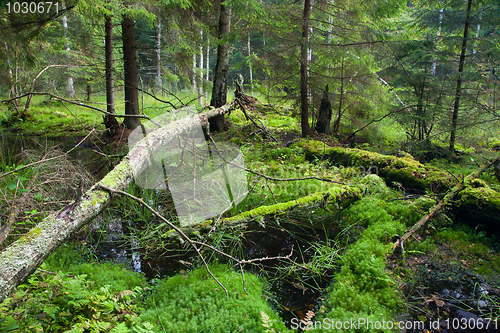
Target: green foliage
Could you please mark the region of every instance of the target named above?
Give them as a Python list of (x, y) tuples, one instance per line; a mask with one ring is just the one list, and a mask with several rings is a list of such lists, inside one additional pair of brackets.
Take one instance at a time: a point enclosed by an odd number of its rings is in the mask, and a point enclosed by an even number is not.
[[(119, 289), (97, 283), (96, 278), (90, 275), (90, 279), (85, 275), (71, 276), (60, 273), (55, 275), (42, 272), (37, 272), (29, 277), (27, 283), (20, 285), (14, 294), (6, 299), (0, 305), (0, 315), (6, 319), (0, 325), (0, 329), (6, 332), (17, 325), (21, 332), (103, 332), (107, 331), (118, 332), (129, 332), (127, 327), (137, 320), (141, 309), (138, 304), (139, 297), (142, 293), (142, 288), (137, 285), (130, 289)], [(104, 281), (110, 282), (118, 277), (112, 273)], [(99, 267), (103, 275), (107, 273), (105, 267)]]
[(245, 284), (248, 294), (244, 291), (242, 275), (222, 265), (212, 265), (210, 270), (227, 289), (229, 293), (229, 300), (224, 291), (212, 278), (203, 267), (184, 275), (176, 275), (161, 283), (155, 288), (144, 304), (145, 310), (141, 315), (141, 320), (153, 323), (156, 331), (172, 332), (264, 332), (274, 330), (274, 332), (284, 332), (288, 331), (278, 317), (269, 306), (262, 296), (263, 285), (255, 275), (245, 273)]
[[(365, 227), (362, 238), (350, 247), (342, 258), (342, 265), (341, 272), (337, 274), (326, 304), (326, 313), (322, 314), (317, 320), (324, 318), (331, 318), (337, 321), (349, 321), (353, 318), (363, 318), (374, 321), (391, 318), (401, 306), (401, 301), (394, 287), (394, 282), (385, 268), (386, 264), (385, 256), (392, 251), (392, 237), (403, 233), (406, 222), (410, 224), (417, 219), (417, 214), (411, 209), (413, 205), (401, 200), (389, 200), (398, 196), (394, 191), (387, 189), (381, 180), (373, 175), (366, 181), (372, 185), (371, 195), (365, 197), (350, 207), (346, 213), (346, 217), (353, 223), (361, 224)], [(363, 326), (363, 331), (377, 331), (370, 328), (365, 330)]]

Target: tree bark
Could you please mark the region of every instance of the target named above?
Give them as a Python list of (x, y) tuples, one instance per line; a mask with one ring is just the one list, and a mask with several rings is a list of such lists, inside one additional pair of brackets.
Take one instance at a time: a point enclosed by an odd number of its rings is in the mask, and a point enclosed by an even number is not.
[[(109, 204), (111, 198), (108, 192), (99, 189), (99, 184), (96, 184), (74, 202), (60, 211), (48, 216), (27, 234), (0, 253), (0, 301), (13, 291), (16, 286), (21, 283), (42, 264), (44, 260), (75, 232), (92, 220)], [(137, 171), (142, 169), (144, 165), (149, 163), (148, 157), (153, 155), (162, 145), (195, 126), (207, 126), (208, 119), (225, 113), (234, 108), (234, 104), (227, 104), (220, 108), (207, 111), (203, 113), (184, 118), (169, 125), (161, 128), (151, 133), (137, 144), (123, 159), (100, 183), (111, 189), (123, 190), (129, 185)]]
[(204, 87), (203, 78), (203, 64), (204, 60), (203, 45), (203, 29), (200, 29), (200, 39), (199, 54), (200, 52), (199, 59), (199, 67), (198, 88), (198, 102), (201, 108), (202, 105), (203, 107), (203, 85)]
[(340, 123), (342, 115), (342, 111), (344, 98), (344, 56), (342, 56), (341, 66), (340, 87), (340, 91), (339, 104), (337, 113), (337, 117), (334, 123), (333, 129), (333, 133), (337, 134), (339, 132), (340, 128)]
[(111, 136), (112, 136), (119, 126), (118, 122), (115, 117), (108, 115), (111, 114), (115, 114), (115, 106), (114, 83), (113, 53), (113, 33), (112, 16), (105, 16), (105, 66), (106, 88), (106, 94), (107, 110), (108, 114), (104, 118), (104, 123), (106, 128)]
[(249, 62), (248, 60), (249, 72), (249, 77), (251, 88), (251, 94), (253, 95), (254, 86), (253, 83), (253, 75), (252, 66), (252, 62), (251, 55), (252, 57), (251, 46), (251, 37), (249, 32), (247, 39), (247, 43)]
[(329, 98), (328, 88), (328, 84), (327, 84), (324, 91), (320, 106), (318, 118), (315, 128), (316, 132), (319, 133), (331, 134), (330, 125), (332, 114), (331, 104)]
[[(214, 77), (212, 95), (210, 105), (216, 107), (220, 107), (225, 104), (227, 99), (227, 82), (229, 66), (229, 56), (230, 46), (228, 42), (224, 40), (229, 33), (231, 20), (231, 8), (221, 3), (220, 8), (220, 12), (218, 34), (218, 38), (217, 59)], [(224, 115), (219, 116), (209, 120), (210, 124), (210, 131), (215, 132), (220, 132), (224, 130)]]
[[(70, 57), (70, 44), (68, 34), (68, 28), (67, 17), (65, 13), (62, 18), (62, 22), (63, 26), (65, 40), (66, 40), (65, 46), (66, 56), (69, 62), (71, 60)], [(70, 98), (74, 98), (75, 97), (75, 93), (73, 81), (73, 78), (70, 74), (67, 79), (67, 84), (68, 94)]]
[[(210, 39), (209, 41), (210, 35), (208, 34), (206, 34), (206, 54), (205, 66), (206, 70), (205, 77), (206, 82), (209, 82), (210, 66), (210, 43), (209, 45)], [(208, 104), (208, 89), (204, 89), (205, 91), (205, 100)]]
[(305, 155), (305, 159), (310, 161), (319, 159), (322, 160), (328, 160), (346, 166), (357, 167), (360, 174), (366, 174), (369, 170), (383, 178), (388, 184), (397, 183), (407, 190), (418, 190), (422, 191), (429, 190), (435, 192), (450, 188), (454, 183), (454, 178), (447, 171), (434, 167), (424, 165), (410, 157), (399, 157), (371, 152), (363, 150), (340, 147), (329, 147), (318, 141), (299, 141), (293, 145), (303, 148)]
[[(124, 77), (125, 109), (125, 114), (130, 115), (139, 115), (139, 105), (138, 88), (137, 62), (136, 47), (134, 26), (135, 24), (133, 18), (123, 16), (122, 21), (122, 34), (123, 46), (124, 68)], [(139, 118), (131, 117), (127, 117), (123, 122), (127, 128), (134, 129), (141, 124)]]
[(308, 109), (309, 105), (308, 96), (308, 89), (309, 85), (308, 80), (308, 48), (309, 30), (309, 26), (311, 7), (311, 0), (305, 0), (304, 3), (303, 20), (302, 35), (301, 46), (300, 69), (300, 74), (301, 82), (300, 87), (301, 109), (301, 126), (302, 136), (305, 137), (312, 134), (309, 123)]
[(466, 54), (467, 41), (468, 37), (468, 31), (470, 23), (470, 17), (472, 2), (472, 0), (468, 0), (467, 10), (463, 36), (461, 53), (459, 61), (459, 65), (457, 82), (455, 98), (454, 107), (452, 117), (450, 140), (449, 150), (454, 154), (454, 148), (456, 137), (456, 133), (458, 114), (459, 107), (461, 95), (461, 87), (463, 79), (462, 76)]
[(157, 85), (161, 92), (163, 86), (161, 68), (161, 23), (159, 20), (157, 24), (156, 45), (156, 73)]

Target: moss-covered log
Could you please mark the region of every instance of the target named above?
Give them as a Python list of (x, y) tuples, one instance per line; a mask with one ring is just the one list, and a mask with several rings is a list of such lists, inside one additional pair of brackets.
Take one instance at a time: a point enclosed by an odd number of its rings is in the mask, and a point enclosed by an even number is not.
[(500, 231), (500, 193), (492, 189), (482, 180), (478, 179), (473, 179), (466, 186), (457, 196), (457, 200), (454, 205), (455, 207), (455, 213), (465, 219), (471, 221), (475, 224), (480, 224), (494, 232)]
[(325, 159), (346, 166), (356, 166), (368, 170), (371, 166), (371, 173), (375, 173), (385, 179), (387, 183), (396, 182), (400, 183), (407, 189), (414, 189), (425, 190), (429, 189), (442, 191), (452, 187), (455, 182), (453, 177), (447, 172), (436, 168), (424, 165), (410, 157), (400, 157), (376, 153), (357, 149), (353, 149), (341, 147), (330, 147), (319, 141), (308, 140), (302, 140), (293, 145), (304, 148), (306, 159), (310, 160), (319, 159)]
[[(234, 228), (247, 225), (253, 222), (257, 222), (264, 228), (266, 221), (273, 219), (278, 216), (295, 211), (305, 211), (318, 208), (325, 208), (329, 205), (334, 204), (339, 204), (351, 199), (356, 200), (361, 198), (370, 185), (367, 181), (362, 181), (360, 184), (351, 186), (343, 185), (332, 186), (328, 191), (318, 192), (286, 202), (267, 206), (261, 206), (251, 210), (242, 213), (233, 217), (225, 218), (220, 222), (220, 228)], [(212, 227), (212, 221), (206, 221), (196, 226), (191, 226), (190, 229), (208, 229)]]
[[(27, 234), (12, 244), (0, 254), (0, 301), (4, 298), (19, 284), (23, 281), (64, 241), (98, 215), (110, 201), (110, 196), (108, 192), (98, 189), (98, 185), (93, 185), (82, 197), (59, 212), (48, 216)], [(141, 170), (145, 163), (149, 162), (148, 157), (154, 154), (155, 150), (185, 131), (200, 125), (206, 126), (209, 118), (223, 114), (234, 108), (234, 104), (227, 104), (220, 108), (210, 110), (198, 115), (184, 118), (169, 125), (158, 129), (139, 142), (129, 153), (101, 182), (106, 187), (119, 190), (125, 189), (131, 181), (135, 170)]]
[[(413, 225), (411, 229), (401, 237), (401, 239), (395, 242), (393, 249), (395, 249), (406, 241), (414, 233), (424, 226), (425, 224), (437, 214), (447, 207), (450, 207), (452, 200), (459, 194), (462, 196), (464, 201), (458, 205), (466, 202), (467, 198), (473, 198), (474, 205), (477, 205), (479, 200), (488, 205), (490, 210), (495, 210), (497, 214), (500, 212), (500, 194), (497, 192), (492, 190), (482, 181), (476, 178), (480, 176), (483, 172), (492, 166), (498, 164), (499, 160), (496, 161), (483, 166), (460, 181), (450, 190), (438, 204), (432, 207), (429, 214), (421, 218), (417, 223)], [(483, 193), (485, 195), (477, 195), (478, 191), (473, 187), (480, 183), (482, 186), (482, 192), (480, 188), (479, 193)], [(491, 191), (487, 191), (488, 188)]]

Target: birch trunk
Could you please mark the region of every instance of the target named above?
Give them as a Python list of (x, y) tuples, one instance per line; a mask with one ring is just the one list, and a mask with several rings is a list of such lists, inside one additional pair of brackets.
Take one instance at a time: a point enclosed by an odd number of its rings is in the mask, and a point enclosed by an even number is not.
[[(62, 17), (62, 21), (65, 39), (66, 41), (65, 46), (66, 56), (69, 62), (71, 61), (70, 54), (70, 44), (68, 34), (68, 26), (67, 17), (65, 13)], [(67, 88), (68, 94), (70, 98), (74, 98), (75, 96), (74, 86), (73, 82), (73, 78), (70, 74), (67, 79)]]
[(252, 69), (251, 52), (251, 41), (250, 34), (248, 34), (247, 43), (248, 52), (249, 60), (249, 76), (251, 87), (251, 95), (253, 95), (254, 86), (253, 85), (253, 73)]
[(198, 102), (201, 108), (202, 105), (203, 107), (203, 85), (204, 87), (203, 80), (203, 62), (204, 58), (203, 47), (203, 29), (200, 29), (200, 38), (199, 55), (200, 53), (199, 60), (199, 74), (198, 81), (199, 79), (198, 86)]
[[(205, 69), (206, 67), (205, 79), (207, 83), (209, 82), (210, 62), (210, 49), (209, 40), (209, 36), (207, 33), (206, 39), (207, 37), (206, 48), (206, 52)], [(205, 92), (205, 99), (207, 102), (208, 104), (208, 89), (206, 89)]]
[(163, 86), (161, 68), (161, 22), (158, 22), (157, 25), (156, 46), (156, 71), (157, 85), (161, 92)]
[[(111, 200), (109, 193), (100, 189), (98, 183), (93, 186), (84, 194), (74, 202), (57, 213), (52, 214), (47, 217), (28, 233), (0, 253), (0, 302), (11, 292), (42, 264), (44, 260), (75, 232), (99, 215)], [(139, 142), (123, 159), (100, 183), (110, 189), (123, 190), (127, 188), (136, 173), (149, 163), (148, 157), (153, 155), (157, 149), (180, 134), (202, 124), (202, 126), (207, 126), (207, 120), (225, 113), (234, 108), (233, 104), (227, 104), (220, 108), (207, 111), (201, 114), (184, 118), (168, 126), (158, 129)]]

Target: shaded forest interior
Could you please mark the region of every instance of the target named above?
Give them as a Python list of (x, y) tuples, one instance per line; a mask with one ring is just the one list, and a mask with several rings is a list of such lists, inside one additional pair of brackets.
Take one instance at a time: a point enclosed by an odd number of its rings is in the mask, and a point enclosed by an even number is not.
[[(364, 320), (392, 326), (366, 326), (366, 331), (442, 332), (456, 330), (458, 322), (463, 332), (496, 332), (500, 313), (499, 256), (500, 188), (499, 68), (500, 64), (499, 3), (493, 0), (407, 1), (260, 0), (238, 1), (126, 1), (11, 2), (0, 0), (0, 214), (0, 332), (198, 332), (202, 331), (277, 332), (327, 331), (339, 323)], [(346, 333), (358, 329), (350, 324)]]

